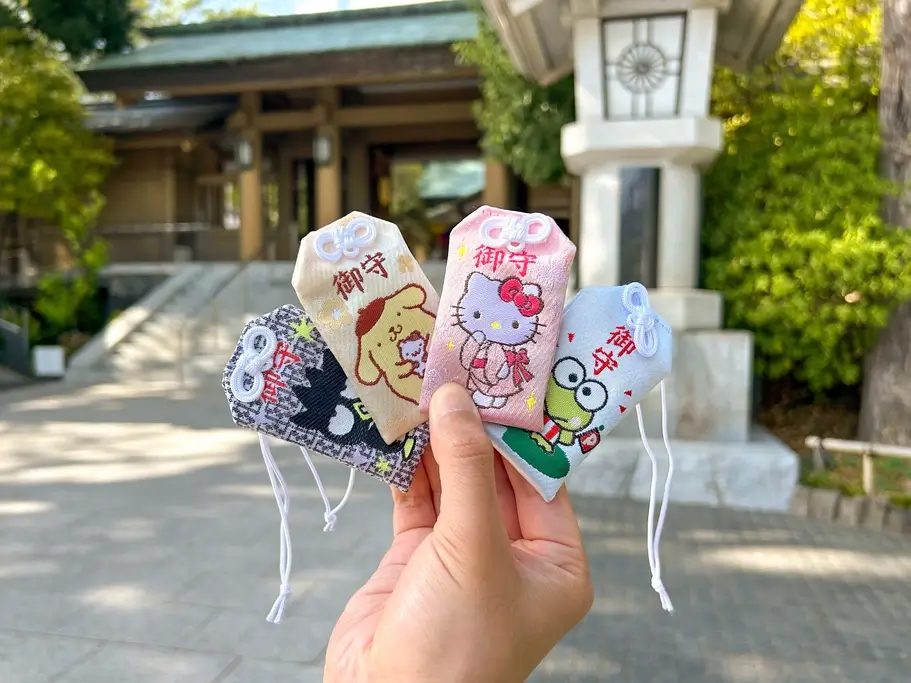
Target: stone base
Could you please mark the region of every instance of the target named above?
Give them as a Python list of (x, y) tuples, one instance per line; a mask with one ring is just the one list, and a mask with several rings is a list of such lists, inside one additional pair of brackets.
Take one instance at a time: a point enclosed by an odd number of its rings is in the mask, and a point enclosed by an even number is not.
[(719, 292), (708, 290), (657, 288), (649, 291), (649, 299), (652, 307), (671, 327), (675, 333), (693, 330), (717, 330), (722, 327), (723, 315), (723, 299)]
[[(787, 512), (798, 481), (798, 457), (793, 451), (761, 427), (754, 427), (749, 442), (738, 444), (675, 440), (671, 442), (674, 458), (674, 477), (671, 490), (671, 503), (697, 503), (711, 506)], [(588, 495), (648, 500), (650, 491), (651, 462), (640, 440), (612, 437), (607, 438), (571, 473), (567, 484), (570, 492)], [(668, 461), (663, 442), (659, 439), (650, 439), (649, 443), (659, 463), (657, 499), (661, 500)]]
[[(674, 335), (674, 369), (667, 381), (668, 425), (670, 437), (691, 441), (702, 441), (744, 443), (750, 439), (752, 419), (753, 340), (749, 332), (717, 330), (713, 331), (690, 331)], [(661, 438), (661, 415), (660, 392), (657, 386), (642, 402), (646, 433), (651, 437)], [(629, 415), (615, 427), (612, 436), (627, 438), (638, 438), (638, 425), (634, 413), (629, 410)]]

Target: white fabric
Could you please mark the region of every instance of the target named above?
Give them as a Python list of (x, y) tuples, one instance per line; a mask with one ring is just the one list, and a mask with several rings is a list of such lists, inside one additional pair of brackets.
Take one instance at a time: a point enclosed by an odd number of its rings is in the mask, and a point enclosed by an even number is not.
[[(545, 400), (545, 428), (537, 435), (510, 427), (487, 423), (485, 427), (497, 450), (549, 501), (554, 498), (567, 477), (610, 432), (622, 418), (636, 410), (642, 442), (652, 465), (647, 540), (647, 547), (652, 587), (658, 593), (663, 608), (670, 612), (674, 609), (662, 580), (659, 547), (669, 501), (673, 472), (673, 462), (667, 427), (665, 379), (671, 371), (673, 352), (672, 329), (650, 307), (646, 289), (638, 282), (622, 287), (596, 287), (583, 289), (565, 308), (554, 366)], [(660, 384), (662, 410), (662, 434), (670, 463), (656, 526), (655, 519), (659, 469), (657, 459), (646, 438), (640, 402), (653, 388)]]

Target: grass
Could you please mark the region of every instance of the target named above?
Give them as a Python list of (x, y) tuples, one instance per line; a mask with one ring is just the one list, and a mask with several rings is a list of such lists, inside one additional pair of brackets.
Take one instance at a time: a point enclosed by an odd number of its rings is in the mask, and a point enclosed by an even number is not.
[[(860, 456), (847, 454), (829, 454), (828, 468), (824, 471), (814, 471), (811, 451), (806, 447), (804, 440), (809, 435), (850, 440), (856, 439), (859, 413), (859, 398), (857, 389), (834, 392), (825, 403), (813, 399), (798, 387), (781, 383), (765, 388), (764, 395), (766, 399), (759, 416), (760, 422), (797, 453), (800, 458), (800, 482), (809, 487), (837, 490), (846, 495), (863, 496)], [(895, 458), (875, 458), (874, 465), (876, 493), (887, 496), (894, 505), (911, 508), (911, 460)]]

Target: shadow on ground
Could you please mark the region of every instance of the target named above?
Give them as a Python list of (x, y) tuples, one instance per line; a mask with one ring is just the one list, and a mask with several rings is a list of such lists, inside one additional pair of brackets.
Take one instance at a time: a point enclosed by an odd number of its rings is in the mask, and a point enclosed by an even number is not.
[[(65, 395), (25, 391), (0, 409), (0, 677), (4, 683), (87, 682), (235, 683), (268, 680), (318, 681), (326, 640), (348, 597), (374, 568), (390, 538), (388, 491), (362, 477), (335, 533), (322, 534), (322, 507), (300, 455), (289, 447), (275, 450), (292, 490), (295, 596), (284, 624), (277, 628), (264, 622), (278, 586), (278, 516), (253, 433), (234, 427), (214, 374), (200, 389), (184, 394), (166, 383), (81, 387)], [(911, 544), (900, 537), (872, 534), (788, 516), (673, 506), (662, 547), (663, 573), (677, 612), (665, 615), (650, 588), (645, 548), (646, 507), (636, 502), (575, 498), (598, 593), (592, 613), (556, 649), (531, 680), (540, 682), (721, 683), (773, 682), (890, 683), (907, 680), (911, 664), (906, 617), (911, 611)], [(331, 497), (339, 499), (348, 474), (344, 468), (321, 459)]]

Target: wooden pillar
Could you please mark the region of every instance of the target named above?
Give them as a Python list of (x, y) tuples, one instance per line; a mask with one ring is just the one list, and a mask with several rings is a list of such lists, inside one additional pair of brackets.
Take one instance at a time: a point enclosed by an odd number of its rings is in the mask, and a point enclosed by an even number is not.
[(347, 171), (345, 180), (347, 191), (346, 212), (359, 211), (370, 214), (370, 173), (368, 147), (366, 142), (360, 134), (354, 134), (347, 146)]
[(510, 209), (512, 201), (512, 181), (510, 171), (506, 165), (489, 157), (486, 159), (485, 186), (483, 193), (483, 203), (489, 206)]
[(264, 259), (262, 252), (264, 240), (262, 173), (262, 138), (256, 124), (260, 108), (260, 93), (243, 93), (241, 100), (241, 105), (247, 125), (243, 133), (244, 138), (250, 143), (252, 150), (252, 163), (250, 168), (239, 173), (239, 188), (241, 209), (240, 222), (240, 256), (242, 260)]
[(339, 127), (334, 121), (336, 109), (339, 105), (340, 92), (337, 87), (322, 88), (319, 94), (319, 101), (325, 112), (324, 123), (316, 128), (315, 135), (328, 141), (330, 156), (328, 162), (323, 162), (319, 159), (315, 159), (316, 164), (315, 179), (315, 205), (316, 228), (320, 228), (333, 222), (343, 216), (342, 195), (342, 158), (341, 137)]

